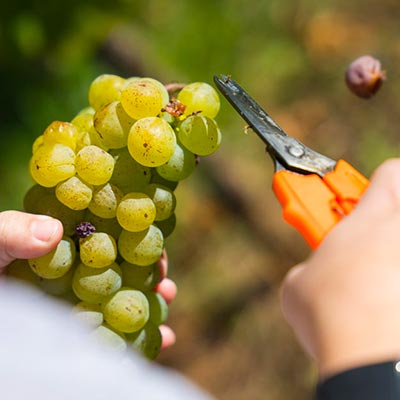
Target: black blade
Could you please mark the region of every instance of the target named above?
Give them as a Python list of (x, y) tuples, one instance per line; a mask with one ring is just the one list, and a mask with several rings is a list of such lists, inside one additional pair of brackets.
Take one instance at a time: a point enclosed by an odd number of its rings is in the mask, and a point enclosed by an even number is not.
[(266, 143), (268, 151), (273, 158), (288, 169), (303, 173), (315, 173), (321, 176), (328, 172), (332, 171), (337, 162), (310, 149), (294, 138), (286, 134), (280, 127), (258, 104), (239, 84), (229, 77), (221, 74), (221, 78), (214, 76), (214, 81), (217, 87), (230, 103), (261, 139)]

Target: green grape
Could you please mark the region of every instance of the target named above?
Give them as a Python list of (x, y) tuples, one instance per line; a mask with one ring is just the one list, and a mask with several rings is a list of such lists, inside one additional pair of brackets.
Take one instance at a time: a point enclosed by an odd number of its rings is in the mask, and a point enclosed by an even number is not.
[(25, 211), (30, 213), (41, 214), (38, 212), (40, 204), (45, 197), (52, 194), (52, 190), (39, 185), (35, 184), (28, 190), (24, 197), (23, 202), (23, 207)]
[(124, 193), (135, 192), (141, 192), (146, 185), (150, 182), (151, 176), (150, 168), (142, 165), (135, 161), (129, 153), (128, 148), (122, 148), (124, 149), (112, 150), (109, 153), (114, 157), (115, 163), (114, 170), (110, 182), (120, 188)]
[(174, 131), (168, 123), (157, 117), (147, 117), (139, 120), (132, 126), (128, 138), (128, 150), (132, 157), (139, 163), (145, 166), (152, 167), (156, 167), (163, 164), (168, 161), (173, 154), (176, 143), (176, 137)]
[(57, 144), (62, 144), (67, 146), (71, 148), (75, 153), (77, 140), (79, 136), (79, 132), (78, 128), (71, 123), (58, 121), (53, 121), (45, 130), (43, 134), (43, 143), (48, 145)]
[(206, 83), (200, 82), (196, 82), (185, 86), (179, 93), (177, 97), (179, 101), (183, 103), (186, 107), (184, 115), (188, 115), (202, 111), (202, 115), (206, 116), (210, 118), (215, 118), (219, 111), (220, 105), (220, 101), (217, 93), (213, 87)]
[(95, 227), (98, 232), (104, 232), (110, 235), (115, 238), (118, 238), (122, 230), (122, 228), (119, 224), (116, 218), (109, 218), (105, 219), (93, 214), (87, 209), (85, 215), (84, 220), (90, 222)]
[(76, 151), (79, 152), (83, 148), (90, 145), (94, 145), (103, 149), (107, 151), (108, 149), (103, 142), (99, 134), (94, 127), (94, 119), (93, 114), (88, 113), (84, 113), (76, 116), (71, 122), (74, 125), (79, 129), (78, 137), (77, 138)]
[(177, 187), (179, 182), (177, 181), (171, 181), (164, 178), (158, 174), (157, 169), (158, 168), (153, 168), (151, 171), (151, 178), (150, 183), (152, 183), (159, 184), (168, 188), (172, 190), (173, 192)]
[(77, 154), (75, 162), (77, 174), (85, 181), (93, 185), (101, 185), (108, 182), (112, 175), (115, 161), (112, 156), (102, 149), (93, 145), (82, 148)]
[(91, 212), (96, 215), (103, 218), (114, 218), (116, 215), (117, 207), (123, 197), (122, 191), (117, 187), (109, 183), (107, 184), (96, 188), (93, 193), (93, 197), (88, 207)]
[(30, 266), (35, 273), (39, 276), (46, 279), (54, 279), (59, 278), (66, 274), (72, 266), (74, 262), (76, 253), (74, 242), (68, 237), (64, 236), (55, 249), (54, 249), (47, 254), (40, 257), (34, 258), (28, 260)]
[(147, 229), (152, 223), (156, 215), (156, 207), (150, 197), (142, 193), (130, 193), (124, 196), (118, 205), (116, 215), (118, 221), (123, 228), (131, 232), (138, 232)]
[(172, 214), (170, 217), (164, 220), (160, 221), (156, 221), (156, 226), (160, 229), (162, 233), (164, 238), (165, 238), (169, 237), (174, 230), (176, 226), (176, 215)]
[(164, 84), (163, 84), (159, 81), (153, 78), (147, 77), (143, 77), (145, 78), (140, 78), (140, 82), (149, 82), (157, 86), (162, 96), (162, 103), (164, 107), (169, 101), (169, 94)]
[(82, 109), (78, 112), (77, 116), (81, 116), (79, 115), (85, 114), (94, 115), (95, 113), (95, 109), (89, 106), (87, 107), (86, 107)]
[(140, 266), (128, 263), (129, 262), (123, 261), (120, 266), (122, 273), (122, 277), (123, 285), (126, 286), (143, 291), (147, 291), (152, 289), (156, 286), (160, 279), (160, 273), (157, 263), (146, 266)]
[(154, 117), (158, 115), (163, 107), (168, 103), (169, 99), (168, 92), (162, 84), (153, 79), (145, 78), (132, 80), (127, 86), (126, 84), (121, 93), (121, 103), (126, 112), (133, 118), (137, 120), (147, 117)]
[(43, 291), (50, 295), (57, 296), (63, 296), (69, 294), (71, 290), (72, 280), (74, 274), (75, 268), (71, 267), (67, 272), (67, 273), (62, 276), (58, 278), (52, 279), (39, 278), (39, 284)]
[(135, 121), (123, 109), (120, 102), (116, 101), (99, 108), (94, 116), (94, 126), (100, 136), (103, 143), (110, 149), (116, 149), (124, 147), (127, 145), (127, 140), (130, 129)]
[(139, 232), (130, 232), (123, 229), (118, 240), (118, 248), (121, 255), (125, 260), (132, 264), (135, 264), (143, 266), (149, 265), (155, 263), (161, 256), (163, 248), (163, 238), (161, 230), (152, 224), (147, 230)]
[(149, 321), (140, 331), (133, 333), (127, 335), (127, 340), (130, 347), (144, 356), (149, 359), (155, 359), (159, 354), (161, 350), (162, 340), (161, 333), (159, 329), (156, 325)]
[(158, 326), (166, 322), (168, 315), (168, 305), (163, 297), (158, 293), (149, 291), (151, 292), (146, 292), (146, 296), (149, 303), (149, 309), (150, 315), (149, 320)]
[(28, 260), (24, 259), (17, 259), (7, 266), (6, 276), (33, 287), (38, 287), (40, 278), (32, 270), (29, 265)]
[(73, 318), (81, 323), (90, 329), (94, 329), (100, 326), (103, 322), (103, 315), (101, 310), (101, 306), (98, 304), (92, 304), (82, 301), (75, 305), (72, 309), (72, 314)]
[(180, 142), (190, 151), (195, 154), (202, 156), (206, 156), (215, 152), (221, 144), (221, 133), (216, 122), (210, 118), (200, 115), (196, 115), (194, 116), (190, 116), (183, 121), (180, 125), (178, 135)]
[(188, 177), (195, 169), (196, 163), (195, 155), (182, 146), (176, 144), (174, 152), (170, 159), (164, 164), (156, 168), (159, 175), (168, 180), (173, 181), (179, 181), (184, 179)]
[(32, 154), (34, 154), (40, 146), (41, 147), (44, 143), (44, 139), (43, 135), (39, 135), (35, 140), (32, 146)]
[(155, 221), (165, 220), (171, 216), (175, 209), (176, 205), (176, 198), (173, 192), (168, 188), (164, 186), (158, 184), (150, 184), (146, 187), (144, 192), (150, 197), (154, 204), (156, 209), (156, 214)]
[(147, 298), (141, 291), (128, 288), (122, 288), (112, 296), (105, 301), (102, 306), (104, 318), (108, 324), (119, 331), (126, 333), (131, 333), (139, 330), (146, 324), (149, 318), (149, 304)]
[(85, 302), (93, 304), (100, 304), (108, 296), (112, 295), (120, 289), (122, 285), (122, 279), (121, 277), (122, 273), (120, 267), (115, 263), (103, 268), (95, 268), (89, 267), (81, 263), (78, 266), (73, 276), (72, 287), (77, 297)]
[(108, 347), (112, 351), (118, 353), (123, 353), (127, 350), (127, 346), (124, 334), (120, 332), (117, 332), (109, 326), (105, 324), (101, 324), (103, 325), (98, 326), (95, 330), (90, 333), (90, 336), (95, 342)]
[(62, 144), (46, 145), (44, 144), (38, 148), (31, 158), (29, 167), (32, 178), (39, 184), (46, 187), (51, 187), (55, 186), (60, 182), (69, 178), (75, 174), (75, 153), (71, 148)]
[(55, 193), (58, 200), (63, 204), (73, 210), (82, 210), (87, 208), (92, 199), (92, 187), (84, 182), (79, 178), (77, 176), (73, 176), (65, 181), (60, 183), (56, 186)]
[(94, 109), (97, 110), (104, 105), (120, 99), (121, 94), (121, 90), (125, 83), (125, 79), (116, 75), (104, 74), (99, 76), (91, 83), (88, 94), (90, 106)]
[(111, 265), (117, 259), (117, 247), (114, 238), (108, 234), (103, 232), (95, 232), (87, 237), (79, 239), (80, 258), (83, 264), (95, 268), (102, 268)]
[(71, 237), (75, 232), (75, 228), (80, 222), (84, 220), (85, 210), (73, 210), (62, 204), (56, 197), (53, 189), (42, 188), (41, 186), (35, 184), (27, 193), (24, 199), (24, 209), (26, 212), (38, 214), (48, 215), (61, 221), (64, 228), (64, 234)]

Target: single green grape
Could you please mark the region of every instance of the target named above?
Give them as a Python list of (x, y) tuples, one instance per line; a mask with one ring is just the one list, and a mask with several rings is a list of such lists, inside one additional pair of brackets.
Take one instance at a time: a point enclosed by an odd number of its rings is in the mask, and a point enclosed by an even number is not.
[(171, 126), (163, 120), (157, 117), (147, 117), (139, 120), (132, 126), (128, 138), (128, 150), (132, 157), (139, 163), (145, 166), (152, 167), (156, 167), (165, 163), (170, 159), (174, 152), (176, 141), (176, 136)]
[(57, 144), (62, 144), (67, 146), (71, 148), (75, 153), (77, 140), (79, 136), (79, 132), (78, 128), (71, 123), (58, 121), (53, 121), (45, 130), (43, 134), (43, 143), (48, 145)]
[(121, 93), (121, 103), (125, 111), (134, 119), (138, 120), (147, 117), (154, 117), (158, 115), (163, 107), (168, 103), (169, 99), (168, 92), (162, 84), (153, 79), (145, 78), (132, 80), (127, 86), (126, 84)]
[(104, 74), (95, 78), (90, 85), (88, 94), (90, 106), (97, 111), (101, 107), (114, 101), (119, 101), (121, 94), (121, 90), (125, 83), (125, 79), (116, 75), (108, 74)]
[(116, 332), (113, 328), (108, 325), (103, 323), (90, 333), (90, 337), (97, 343), (101, 345), (106, 346), (113, 352), (120, 354), (124, 353), (127, 349), (126, 340), (124, 334), (120, 332)]
[(81, 323), (85, 326), (90, 329), (94, 329), (100, 326), (103, 322), (103, 316), (100, 304), (92, 304), (82, 301), (75, 305), (72, 309), (72, 314), (73, 318)]
[(160, 257), (162, 253), (164, 242), (162, 233), (160, 229), (153, 225), (150, 225), (150, 227), (144, 231), (136, 232), (130, 232), (123, 229), (118, 240), (118, 248), (121, 255), (125, 260), (132, 264), (135, 264), (143, 266), (149, 265), (155, 263)]
[(184, 147), (176, 144), (174, 152), (170, 159), (164, 164), (158, 167), (157, 168), (157, 173), (164, 178), (171, 181), (179, 181), (185, 179), (192, 174), (196, 166), (196, 160), (195, 155), (188, 150)]
[(78, 177), (74, 176), (62, 182), (56, 186), (55, 193), (58, 200), (63, 204), (73, 210), (83, 210), (87, 208), (92, 199), (93, 190), (92, 186), (87, 184)]
[(115, 263), (103, 268), (95, 268), (89, 267), (82, 263), (80, 263), (76, 269), (73, 278), (72, 287), (77, 297), (86, 302), (92, 304), (100, 304), (106, 297), (111, 295), (118, 291), (122, 285), (122, 279), (121, 277), (122, 273), (120, 267)]
[(35, 139), (33, 144), (32, 145), (32, 154), (34, 154), (37, 150), (39, 148), (44, 144), (44, 138), (42, 134)]
[(135, 192), (141, 192), (150, 181), (151, 177), (151, 172), (150, 168), (140, 164), (132, 158), (127, 148), (122, 148), (124, 149), (112, 150), (109, 152), (114, 158), (115, 162), (113, 174), (110, 180), (110, 182), (120, 188), (124, 193)]
[(75, 174), (75, 152), (69, 147), (62, 144), (44, 144), (38, 148), (32, 156), (30, 161), (29, 168), (31, 175), (35, 182), (45, 187), (51, 187), (55, 186), (60, 182), (69, 178)]
[(94, 116), (94, 126), (104, 144), (110, 149), (116, 149), (124, 147), (127, 145), (127, 140), (130, 129), (135, 121), (135, 120), (128, 115), (124, 110), (119, 100), (114, 102), (110, 103), (103, 106), (97, 110)]
[(130, 333), (140, 330), (147, 322), (149, 318), (149, 304), (147, 298), (141, 291), (128, 288), (122, 288), (102, 304), (102, 307), (104, 318), (108, 324), (119, 331), (126, 333)]
[(210, 118), (204, 116), (200, 115), (195, 115), (187, 117), (180, 125), (178, 135), (180, 142), (192, 153), (202, 156), (206, 156), (215, 152), (221, 144), (221, 133), (216, 122)]
[(93, 196), (91, 201), (88, 207), (91, 212), (96, 215), (103, 218), (114, 218), (116, 215), (117, 207), (123, 197), (123, 194), (121, 190), (113, 184), (108, 183), (104, 185), (97, 187), (93, 192)]
[(39, 276), (46, 279), (54, 279), (59, 278), (66, 274), (72, 266), (74, 262), (76, 253), (74, 242), (68, 237), (64, 236), (55, 249), (54, 249), (47, 254), (40, 257), (34, 258), (28, 260), (30, 266), (35, 273)]
[(147, 291), (152, 289), (156, 286), (160, 279), (160, 272), (158, 267), (156, 263), (146, 266), (141, 266), (132, 264), (125, 261), (120, 264), (120, 266), (122, 273), (122, 278), (124, 286), (126, 286), (143, 291)]
[(126, 230), (132, 232), (138, 232), (147, 229), (152, 223), (156, 215), (156, 207), (150, 197), (142, 193), (129, 193), (123, 197), (118, 205), (116, 213), (117, 219), (121, 226)]
[(115, 161), (111, 155), (102, 149), (93, 145), (82, 148), (77, 154), (75, 162), (77, 174), (85, 181), (93, 185), (101, 185), (108, 182), (112, 175)]
[(164, 186), (157, 184), (152, 183), (147, 186), (144, 191), (150, 198), (153, 202), (156, 208), (156, 212), (155, 221), (165, 220), (171, 216), (175, 210), (176, 204), (176, 198), (172, 190)]
[(125, 336), (130, 347), (141, 354), (145, 357), (149, 359), (155, 359), (159, 354), (161, 350), (162, 340), (161, 332), (157, 326), (150, 321), (139, 331)]
[(95, 268), (102, 268), (111, 265), (117, 259), (117, 247), (114, 238), (105, 232), (95, 232), (87, 237), (79, 239), (80, 258), (83, 264)]
[(149, 303), (149, 307), (150, 315), (149, 320), (158, 326), (166, 322), (168, 315), (168, 305), (163, 297), (158, 293), (150, 291), (151, 292), (146, 292), (146, 296)]
[(216, 90), (208, 84), (203, 82), (195, 82), (185, 86), (179, 93), (177, 97), (179, 101), (183, 103), (186, 107), (184, 115), (201, 112), (201, 114), (210, 118), (215, 118), (219, 111), (220, 107), (220, 101)]

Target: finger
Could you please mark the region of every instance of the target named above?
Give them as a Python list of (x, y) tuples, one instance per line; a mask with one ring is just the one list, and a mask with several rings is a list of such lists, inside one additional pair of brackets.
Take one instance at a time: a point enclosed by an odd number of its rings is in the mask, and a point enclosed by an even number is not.
[(5, 211), (0, 213), (0, 268), (4, 267), (17, 258), (24, 259), (38, 257), (48, 253), (58, 244), (62, 237), (63, 233), (63, 228), (61, 222), (53, 218), (42, 215), (37, 215), (16, 211)]
[(154, 290), (159, 293), (160, 293), (167, 303), (168, 304), (169, 304), (173, 301), (176, 296), (177, 292), (177, 287), (175, 283), (175, 282), (168, 278), (164, 278), (160, 283), (158, 283)]
[(160, 276), (160, 280), (162, 280), (167, 276), (168, 270), (168, 257), (165, 249), (164, 248), (161, 256), (157, 263), (158, 269), (159, 267)]
[(366, 212), (371, 216), (378, 215), (382, 215), (382, 213), (391, 213), (395, 210), (400, 210), (400, 159), (389, 159), (379, 166), (372, 175), (370, 184), (357, 207), (358, 212)]
[(285, 318), (289, 323), (293, 323), (293, 319), (297, 314), (297, 308), (300, 298), (299, 300), (301, 289), (301, 278), (304, 271), (306, 267), (304, 263), (295, 266), (290, 269), (286, 275), (281, 286), (280, 291), (281, 307), (283, 314)]
[(161, 350), (164, 350), (170, 347), (175, 344), (176, 340), (176, 336), (172, 329), (169, 326), (165, 325), (160, 325), (159, 328), (161, 333), (162, 339)]

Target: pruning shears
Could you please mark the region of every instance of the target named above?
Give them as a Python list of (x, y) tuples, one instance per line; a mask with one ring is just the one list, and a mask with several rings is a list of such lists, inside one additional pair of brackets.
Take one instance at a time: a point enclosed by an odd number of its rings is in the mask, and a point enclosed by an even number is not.
[(349, 214), (357, 204), (369, 182), (364, 176), (344, 160), (334, 160), (315, 151), (306, 146), (296, 139), (286, 134), (282, 129), (255, 101), (241, 86), (228, 76), (223, 75), (214, 77), (215, 84), (222, 93), (255, 133), (260, 137), (267, 146), (267, 151), (274, 161), (275, 169), (272, 187), (283, 208), (283, 218), (300, 232), (313, 250), (318, 246), (325, 236), (344, 216)]

